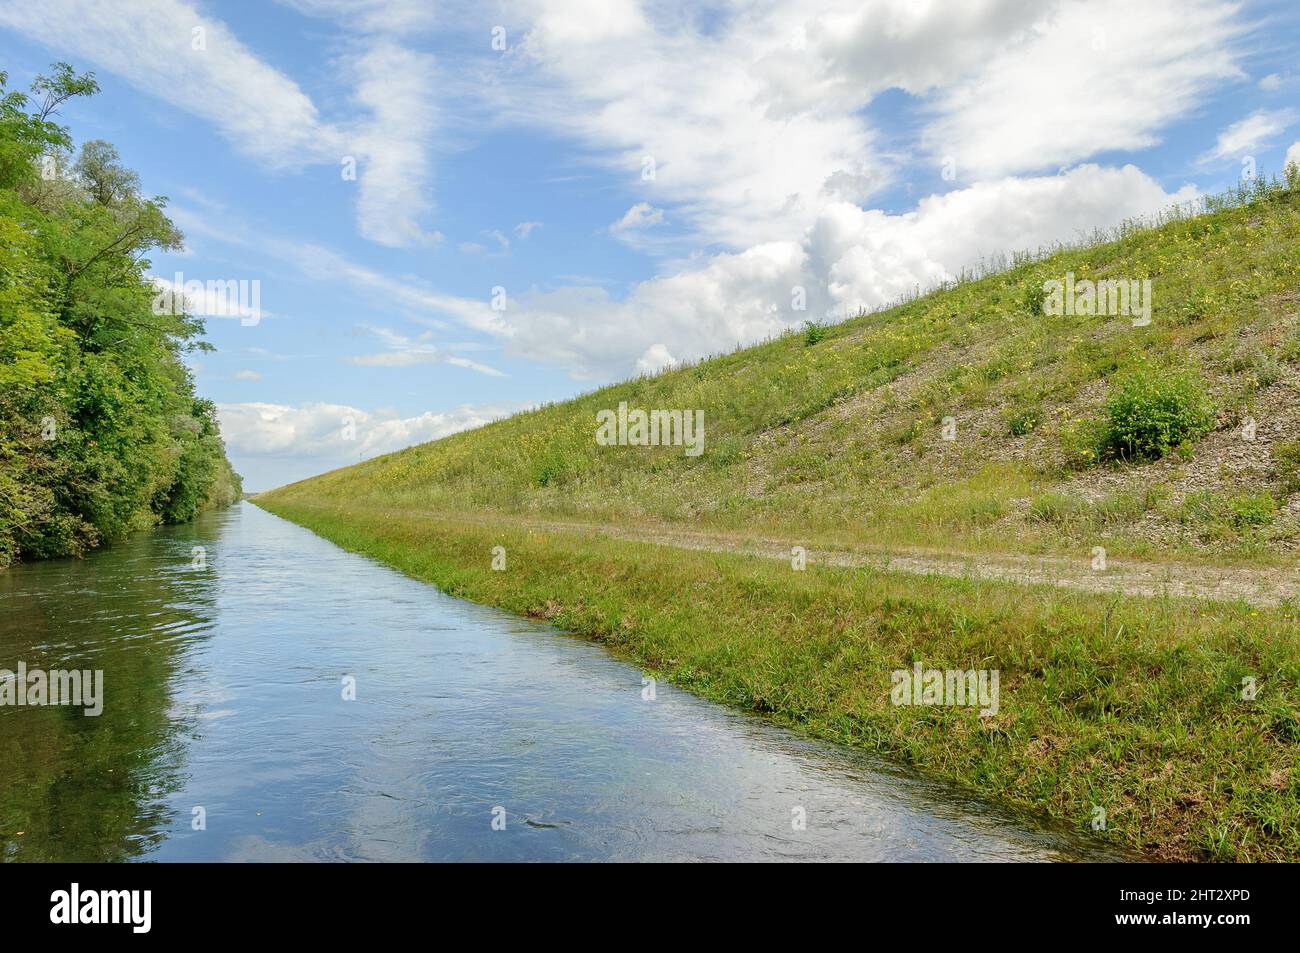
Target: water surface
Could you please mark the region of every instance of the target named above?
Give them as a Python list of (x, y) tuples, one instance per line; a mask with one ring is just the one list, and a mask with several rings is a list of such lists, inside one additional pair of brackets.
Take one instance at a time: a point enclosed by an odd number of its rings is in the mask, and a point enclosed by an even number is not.
[(0, 574), (0, 668), (103, 669), (104, 713), (90, 719), (74, 708), (0, 707), (0, 857), (12, 860), (874, 860), (1053, 860), (1100, 856), (1086, 840), (1010, 815), (862, 753), (815, 741), (659, 684), (653, 701), (644, 699), (642, 673), (595, 645), (495, 610), (456, 600), (245, 503), (185, 526), (156, 529), (86, 558), (30, 564)]

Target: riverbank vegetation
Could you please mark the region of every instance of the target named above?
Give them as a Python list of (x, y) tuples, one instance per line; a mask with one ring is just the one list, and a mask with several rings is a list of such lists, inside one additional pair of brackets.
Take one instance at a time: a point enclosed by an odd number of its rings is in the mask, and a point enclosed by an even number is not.
[[(886, 753), (991, 799), (1051, 817), (1075, 829), (1169, 860), (1300, 860), (1300, 724), (1295, 703), (1300, 677), (1300, 609), (1099, 596), (1036, 586), (821, 566), (795, 571), (789, 562), (633, 543), (574, 530), (538, 532), (501, 521), (319, 501), (300, 491), (259, 497), (257, 503), (344, 547), (378, 560), (461, 597), (539, 618), (594, 639), (683, 688), (829, 739)], [(891, 671), (925, 669), (997, 670), (1000, 696), (995, 717), (981, 717), (977, 707), (891, 705)]]
[(52, 120), (62, 102), (97, 91), (93, 75), (77, 75), (67, 64), (56, 64), (50, 75), (38, 79), (30, 96), (6, 89), (7, 76), (0, 72), (0, 569), (15, 559), (75, 555), (149, 524), (186, 521), (202, 508), (230, 503), (240, 498), (240, 480), (227, 461), (212, 402), (198, 398), (183, 356), (204, 348), (202, 321), (184, 313), (156, 314), (151, 305), (158, 292), (147, 276), (149, 252), (181, 248), (182, 236), (165, 215), (165, 200), (141, 195), (137, 176), (121, 164), (113, 147), (104, 141), (86, 141), (74, 157), (70, 132)]
[[(1300, 621), (1292, 599), (1266, 608), (1228, 594), (1216, 603), (889, 571), (697, 551), (670, 538), (691, 529), (824, 550), (924, 547), (976, 563), (997, 553), (1063, 556), (1104, 572), (1106, 555), (1273, 573), (1293, 564), (1300, 535), (1300, 176), (1293, 168), (1284, 181), (1262, 182), (1149, 225), (1136, 225), (835, 325), (811, 325), (756, 347), (619, 385), (260, 495), (257, 504), (457, 595), (541, 618), (600, 641), (681, 686), (823, 736), (892, 754), (973, 790), (1166, 859), (1300, 860)], [(704, 410), (705, 452), (694, 458), (677, 446), (603, 446), (594, 439), (598, 411), (628, 408)], [(999, 671), (999, 713), (983, 718), (975, 707), (891, 705), (891, 671), (923, 668)], [(1150, 319), (1043, 306), (1048, 284), (1116, 280), (1149, 284)], [(648, 529), (649, 540), (617, 539), (618, 526)]]

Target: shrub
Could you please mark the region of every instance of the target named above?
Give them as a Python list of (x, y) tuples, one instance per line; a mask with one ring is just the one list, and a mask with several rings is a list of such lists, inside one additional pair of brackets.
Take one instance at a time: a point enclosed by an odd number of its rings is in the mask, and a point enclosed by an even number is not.
[(1044, 313), (1044, 305), (1048, 296), (1048, 292), (1044, 286), (1045, 282), (1031, 278), (1023, 294), (1024, 306), (1029, 314), (1034, 317), (1041, 317)]
[(575, 467), (563, 456), (559, 454), (553, 454), (542, 461), (535, 475), (535, 481), (538, 486), (543, 487), (557, 486), (567, 484), (575, 474)]
[(804, 339), (806, 347), (815, 345), (826, 338), (829, 333), (829, 329), (826, 325), (808, 320), (805, 324)]
[(1122, 379), (1105, 404), (1105, 423), (1100, 450), (1103, 455), (1138, 461), (1157, 459), (1176, 447), (1204, 436), (1213, 426), (1215, 420), (1213, 406), (1199, 380), (1193, 374), (1182, 372), (1163, 372), (1145, 368)]

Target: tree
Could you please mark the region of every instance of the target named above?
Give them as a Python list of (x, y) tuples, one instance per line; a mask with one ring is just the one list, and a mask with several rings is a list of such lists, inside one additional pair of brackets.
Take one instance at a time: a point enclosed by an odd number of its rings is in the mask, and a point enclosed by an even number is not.
[(141, 196), (139, 179), (107, 141), (85, 142), (69, 175), (65, 163), (47, 160), (71, 154), (69, 131), (49, 120), (63, 102), (98, 90), (91, 74), (78, 76), (62, 62), (34, 83), (35, 112), (24, 95), (6, 91), (7, 76), (0, 72), (0, 566), (20, 556), (74, 555), (145, 525), (189, 519), (202, 507), (234, 502), (241, 492), (239, 480), (226, 459), (212, 403), (195, 398), (193, 381), (181, 358), (186, 351), (205, 348), (202, 320), (185, 313), (154, 315), (150, 305), (156, 291), (147, 274), (152, 250), (180, 248), (183, 238), (165, 214), (165, 199)]

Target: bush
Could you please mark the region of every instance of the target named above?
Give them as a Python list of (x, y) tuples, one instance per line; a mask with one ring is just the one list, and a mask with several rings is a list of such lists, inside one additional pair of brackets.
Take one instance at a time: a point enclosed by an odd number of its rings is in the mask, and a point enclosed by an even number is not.
[(829, 333), (829, 328), (823, 324), (811, 321), (805, 322), (804, 342), (806, 346), (813, 346), (826, 338)]
[(1136, 461), (1154, 460), (1183, 444), (1200, 438), (1211, 430), (1215, 419), (1213, 406), (1198, 378), (1186, 372), (1163, 372), (1145, 368), (1122, 379), (1105, 403), (1105, 425), (1102, 432), (1101, 455)]
[(1042, 317), (1044, 313), (1044, 306), (1049, 294), (1044, 286), (1046, 282), (1036, 279), (1031, 279), (1023, 291), (1023, 301), (1026, 311), (1033, 317)]

